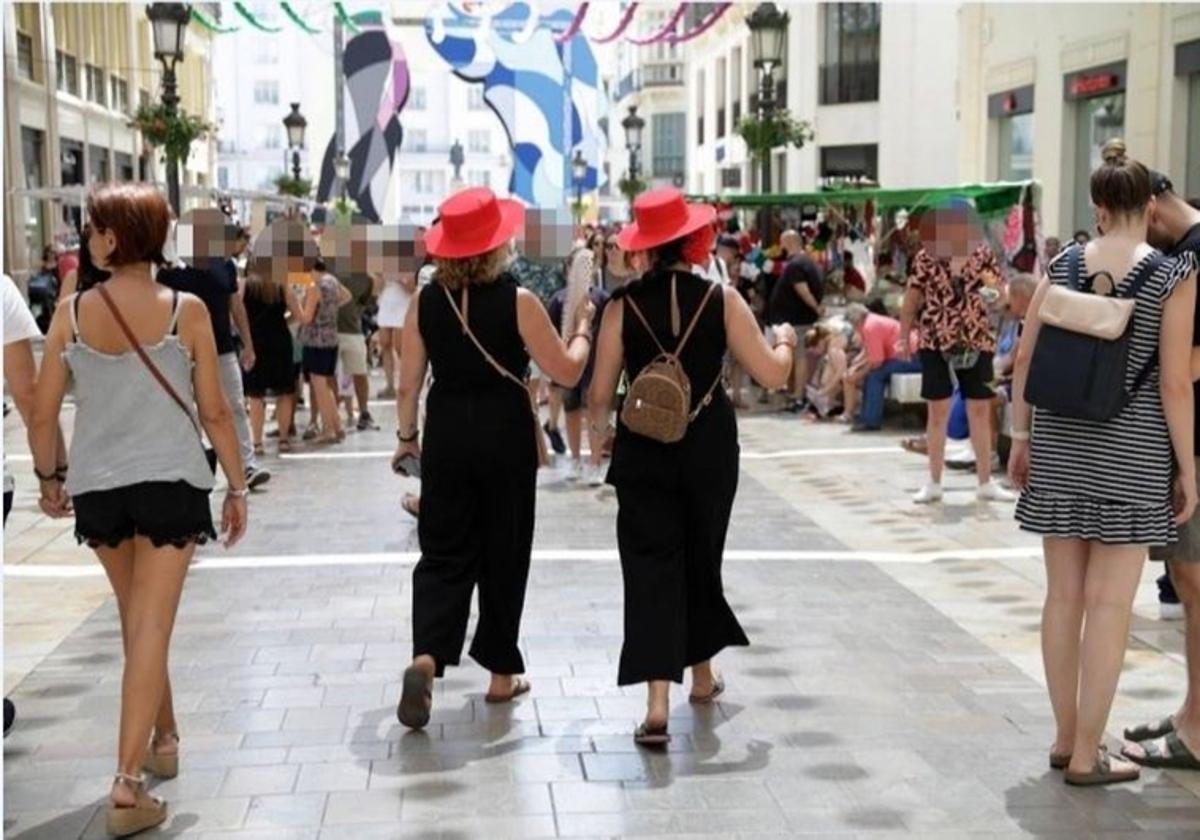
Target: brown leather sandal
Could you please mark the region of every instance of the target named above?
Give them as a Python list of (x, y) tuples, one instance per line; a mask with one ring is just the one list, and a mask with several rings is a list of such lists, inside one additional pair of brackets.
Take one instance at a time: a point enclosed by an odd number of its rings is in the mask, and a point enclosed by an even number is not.
[[(156, 735), (152, 740), (145, 755), (142, 766), (145, 771), (158, 778), (167, 780), (173, 779), (178, 775), (179, 765), (178, 749), (180, 741), (179, 736), (175, 733), (168, 733), (163, 735)], [(173, 741), (177, 752), (169, 753), (158, 752), (158, 747), (169, 740)]]
[(485, 702), (491, 704), (501, 704), (510, 702), (522, 695), (530, 692), (532, 687), (529, 681), (521, 677), (514, 677), (512, 691), (504, 695), (486, 694), (484, 698)]
[(157, 826), (166, 821), (168, 813), (166, 800), (146, 794), (144, 777), (117, 773), (114, 780), (130, 787), (135, 792), (135, 804), (131, 806), (119, 806), (110, 801), (106, 818), (106, 830), (111, 837), (127, 837)]
[(433, 679), (417, 666), (411, 666), (404, 671), (402, 686), (402, 693), (397, 710), (397, 716), (400, 723), (410, 729), (419, 730), (424, 728), (430, 720), (432, 705), (432, 689)]
[(635, 730), (634, 737), (635, 744), (647, 747), (666, 747), (670, 742), (671, 738), (668, 731), (668, 725), (664, 723), (660, 726), (650, 727), (643, 723)]
[(713, 687), (709, 693), (705, 695), (697, 695), (693, 694), (689, 695), (689, 703), (696, 705), (709, 705), (713, 703), (725, 692), (726, 686), (723, 678), (719, 677), (714, 680)]
[(1071, 757), (1071, 753), (1057, 753), (1051, 752), (1049, 755), (1049, 765), (1051, 769), (1058, 770), (1065, 770), (1069, 765)]
[(1064, 773), (1064, 782), (1069, 785), (1076, 786), (1099, 786), (1134, 781), (1140, 777), (1140, 769), (1135, 765), (1131, 765), (1129, 769), (1114, 769), (1112, 765), (1112, 759), (1106, 747), (1101, 746), (1098, 751), (1097, 760), (1090, 771), (1081, 773), (1067, 769)]

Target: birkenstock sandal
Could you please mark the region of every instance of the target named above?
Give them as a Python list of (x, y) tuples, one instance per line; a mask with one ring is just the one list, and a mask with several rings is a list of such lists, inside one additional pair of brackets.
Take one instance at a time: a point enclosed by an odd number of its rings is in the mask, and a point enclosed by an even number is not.
[(1160, 738), (1174, 731), (1175, 727), (1174, 721), (1171, 715), (1157, 722), (1148, 723), (1125, 729), (1124, 736), (1127, 741), (1138, 742)]
[(131, 787), (135, 794), (135, 804), (131, 806), (119, 806), (110, 801), (106, 817), (106, 830), (111, 837), (127, 837), (162, 824), (167, 819), (167, 803), (161, 798), (151, 796), (144, 791), (145, 777), (117, 773), (114, 779)]
[(689, 703), (697, 705), (708, 705), (713, 703), (724, 693), (726, 686), (723, 678), (718, 677), (714, 682), (712, 690), (707, 695), (697, 695), (693, 694), (689, 695)]
[(1097, 761), (1090, 771), (1079, 773), (1068, 768), (1064, 773), (1064, 782), (1069, 785), (1082, 787), (1093, 786), (1099, 786), (1134, 781), (1140, 777), (1140, 771), (1136, 764), (1127, 769), (1114, 769), (1112, 765), (1112, 758), (1109, 754), (1106, 747), (1101, 746), (1098, 751)]
[(419, 730), (425, 727), (430, 720), (432, 704), (432, 679), (426, 673), (416, 666), (411, 666), (404, 671), (402, 683), (402, 694), (397, 709), (397, 716), (400, 723), (410, 729)]
[(1200, 761), (1183, 742), (1177, 731), (1173, 730), (1161, 738), (1143, 742), (1135, 742), (1145, 754), (1139, 756), (1126, 748), (1122, 750), (1122, 755), (1129, 760), (1145, 767), (1169, 769), (1200, 770)]
[(1049, 755), (1049, 765), (1051, 769), (1058, 770), (1065, 770), (1069, 765), (1071, 757), (1071, 753), (1055, 753), (1051, 752)]
[(484, 698), (485, 702), (491, 704), (501, 704), (510, 702), (522, 695), (530, 692), (532, 687), (530, 682), (521, 677), (515, 677), (513, 683), (512, 692), (502, 695), (486, 694)]
[(635, 744), (648, 747), (664, 747), (669, 744), (671, 739), (666, 724), (652, 728), (643, 723), (636, 728), (634, 735)]

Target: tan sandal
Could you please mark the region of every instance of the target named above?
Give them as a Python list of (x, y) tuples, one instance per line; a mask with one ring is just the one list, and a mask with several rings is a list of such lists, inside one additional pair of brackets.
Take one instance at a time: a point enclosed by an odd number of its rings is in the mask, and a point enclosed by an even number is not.
[(411, 666), (404, 671), (402, 683), (402, 695), (397, 708), (397, 716), (400, 723), (410, 729), (421, 730), (427, 725), (431, 716), (433, 680), (426, 672), (415, 666)]
[(515, 677), (513, 681), (511, 692), (502, 695), (498, 695), (489, 693), (485, 695), (485, 702), (489, 704), (501, 704), (511, 702), (520, 696), (529, 693), (532, 687), (529, 681), (521, 677)]
[[(155, 777), (166, 780), (173, 779), (178, 775), (179, 765), (178, 747), (180, 742), (178, 735), (174, 733), (170, 733), (160, 736), (155, 736), (148, 748), (143, 761), (143, 769)], [(156, 750), (162, 744), (169, 740), (173, 741), (177, 752), (169, 753), (161, 753)]]
[(127, 785), (135, 792), (135, 804), (131, 806), (119, 806), (110, 801), (107, 812), (106, 825), (107, 833), (113, 837), (127, 837), (157, 826), (165, 822), (168, 814), (167, 803), (163, 799), (149, 795), (145, 790), (145, 777), (117, 773), (114, 780)]
[(1135, 781), (1140, 777), (1140, 771), (1136, 764), (1130, 764), (1128, 768), (1118, 769), (1113, 767), (1112, 758), (1106, 747), (1102, 746), (1098, 749), (1097, 761), (1090, 770), (1082, 773), (1066, 769), (1064, 773), (1064, 782), (1069, 785), (1076, 786), (1098, 786)]

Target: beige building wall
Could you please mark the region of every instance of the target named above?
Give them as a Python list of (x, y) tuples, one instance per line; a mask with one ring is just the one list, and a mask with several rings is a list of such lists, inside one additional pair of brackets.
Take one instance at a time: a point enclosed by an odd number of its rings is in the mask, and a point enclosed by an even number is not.
[[(148, 150), (129, 122), (141, 101), (156, 101), (160, 94), (161, 65), (153, 58), (152, 38), (144, 3), (84, 3), (41, 2), (3, 4), (5, 157), (4, 170), (4, 271), (20, 278), (40, 257), (41, 247), (66, 230), (63, 204), (16, 198), (11, 190), (29, 186), (62, 187), (66, 152), (78, 155), (78, 168), (85, 186), (106, 176), (109, 180), (138, 179), (144, 166), (147, 179), (161, 181), (165, 170), (159, 153)], [(215, 122), (211, 33), (194, 23), (188, 30), (185, 57), (177, 69), (181, 109)], [(216, 138), (194, 144), (180, 179), (184, 185), (208, 186), (215, 183)], [(22, 127), (41, 132), (41, 160), (27, 160)], [(59, 87), (58, 54), (74, 58), (76, 85)], [(88, 80), (99, 82), (100, 92)]]
[(1186, 183), (1186, 168), (1200, 166), (1200, 150), (1188, 148), (1188, 97), (1192, 80), (1175, 74), (1175, 45), (1200, 39), (1200, 7), (1194, 4), (965, 4), (960, 11), (958, 104), (961, 123), (960, 168), (964, 181), (995, 179), (1000, 167), (1000, 138), (1002, 118), (988, 115), (988, 97), (1033, 85), (1033, 175), (1043, 186), (1042, 211), (1044, 232), (1066, 236), (1090, 219), (1078, 219), (1077, 198), (1087, 186), (1075, 172), (1079, 163), (1076, 134), (1081, 110), (1066, 94), (1064, 77), (1124, 62), (1124, 137), (1132, 154), (1150, 166), (1168, 173), (1180, 184)]

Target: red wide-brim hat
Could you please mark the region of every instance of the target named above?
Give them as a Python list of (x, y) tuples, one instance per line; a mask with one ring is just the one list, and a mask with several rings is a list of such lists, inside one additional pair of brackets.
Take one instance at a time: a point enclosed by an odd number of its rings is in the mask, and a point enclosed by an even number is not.
[(523, 226), (525, 210), (520, 201), (498, 199), (492, 191), (484, 186), (464, 189), (448, 198), (439, 207), (440, 219), (425, 232), (425, 249), (430, 256), (442, 258), (469, 258), (490, 252), (512, 239)]
[(716, 216), (716, 210), (710, 205), (688, 205), (681, 191), (671, 186), (651, 190), (640, 195), (634, 202), (634, 213), (635, 221), (623, 228), (618, 235), (618, 244), (625, 252), (636, 252), (651, 249), (688, 235), (712, 223)]

